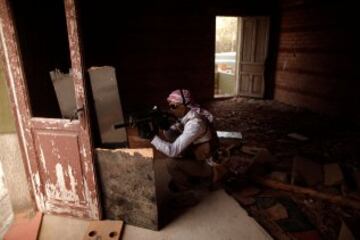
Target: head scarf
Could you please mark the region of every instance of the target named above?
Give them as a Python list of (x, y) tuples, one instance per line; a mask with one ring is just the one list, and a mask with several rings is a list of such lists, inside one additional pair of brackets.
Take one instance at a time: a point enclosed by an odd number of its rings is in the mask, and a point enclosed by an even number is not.
[(190, 91), (186, 89), (178, 89), (172, 92), (171, 92), (167, 99), (168, 102), (171, 102), (176, 104), (180, 104), (187, 105), (191, 103), (192, 101), (192, 97)]
[(193, 111), (195, 111), (201, 115), (205, 117), (212, 123), (214, 119), (213, 115), (207, 110), (202, 108), (197, 104), (194, 103), (191, 95), (190, 91), (186, 89), (178, 89), (172, 92), (171, 92), (166, 101), (177, 104), (181, 104), (185, 105), (191, 109)]

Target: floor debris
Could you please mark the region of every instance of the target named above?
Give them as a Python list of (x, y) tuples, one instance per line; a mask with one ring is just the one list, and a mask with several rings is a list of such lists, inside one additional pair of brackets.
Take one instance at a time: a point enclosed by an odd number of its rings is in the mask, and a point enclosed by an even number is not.
[(266, 148), (262, 148), (251, 146), (245, 146), (247, 145), (241, 147), (241, 151), (250, 155), (255, 155), (259, 154), (259, 152), (263, 151), (267, 151), (267, 149)]
[(308, 139), (307, 137), (297, 133), (291, 133), (287, 135), (287, 136), (296, 140), (303, 141), (307, 141)]
[[(269, 100), (258, 100), (242, 98), (234, 98), (227, 100), (213, 101), (206, 105), (207, 109), (214, 113), (216, 129), (227, 131), (240, 131), (243, 136), (240, 154), (232, 162), (232, 166), (241, 166), (250, 161), (254, 162), (247, 171), (234, 171), (231, 179), (224, 183), (228, 192), (276, 239), (317, 239), (338, 240), (341, 224), (344, 219), (353, 223), (352, 232), (356, 239), (360, 239), (357, 233), (353, 229), (360, 229), (360, 178), (358, 173), (360, 168), (360, 126), (350, 119), (329, 117)], [(264, 209), (275, 206), (276, 202), (282, 204), (287, 211), (289, 217), (276, 221), (270, 220)], [(255, 184), (261, 190), (255, 195), (244, 197), (239, 191)], [(282, 201), (278, 201), (278, 196), (284, 196), (292, 204)], [(329, 168), (327, 164), (336, 164), (337, 168), (333, 166)], [(257, 167), (261, 167), (261, 171), (253, 171)], [(329, 175), (330, 170), (336, 173)], [(233, 112), (237, 114), (228, 114)]]
[(294, 183), (298, 178), (302, 178), (305, 182), (307, 186), (313, 186), (322, 182), (323, 180), (323, 173), (322, 166), (319, 164), (310, 160), (303, 158), (299, 156), (295, 156), (293, 161), (292, 178), (291, 184), (295, 184)]
[(328, 164), (324, 165), (324, 185), (327, 186), (332, 186), (341, 184), (341, 183), (343, 180), (343, 176), (342, 171), (338, 164), (334, 163), (330, 163), (332, 164)]
[(280, 182), (287, 183), (288, 181), (288, 174), (286, 172), (274, 171), (269, 174), (269, 178)]
[(220, 138), (227, 138), (238, 139), (242, 139), (243, 137), (241, 133), (242, 132), (237, 132), (221, 131), (217, 131), (217, 136)]
[(350, 230), (347, 225), (343, 222), (342, 223), (341, 228), (339, 234), (338, 240), (355, 240), (355, 238)]
[(288, 214), (286, 208), (282, 205), (280, 203), (276, 203), (275, 205), (271, 207), (266, 209), (266, 212), (270, 219), (274, 221), (280, 220), (288, 218)]

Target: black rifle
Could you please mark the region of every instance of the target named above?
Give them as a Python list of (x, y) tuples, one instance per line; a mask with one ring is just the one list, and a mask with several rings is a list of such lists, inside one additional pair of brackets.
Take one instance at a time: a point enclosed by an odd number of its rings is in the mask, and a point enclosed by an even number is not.
[(138, 112), (130, 114), (127, 121), (124, 123), (114, 125), (114, 128), (117, 129), (125, 127), (137, 127), (139, 132), (139, 136), (143, 138), (148, 138), (155, 133), (157, 133), (159, 129), (167, 130), (175, 120), (175, 117), (169, 113), (161, 110), (155, 105), (152, 109), (148, 109)]

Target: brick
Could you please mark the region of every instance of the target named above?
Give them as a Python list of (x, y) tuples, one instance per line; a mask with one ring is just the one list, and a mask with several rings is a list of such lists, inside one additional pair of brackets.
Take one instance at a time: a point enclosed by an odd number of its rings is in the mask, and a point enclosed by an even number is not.
[(324, 165), (324, 183), (326, 186), (330, 186), (337, 185), (341, 184), (343, 180), (343, 174), (341, 169), (338, 164), (334, 163), (330, 163), (332, 164), (328, 164)]
[(317, 163), (299, 156), (295, 156), (293, 161), (292, 180), (292, 185), (296, 179), (301, 178), (305, 181), (308, 186), (313, 186), (318, 184), (322, 182), (323, 180), (323, 170), (321, 165)]
[(296, 239), (301, 240), (321, 240), (321, 237), (318, 231), (314, 230), (310, 230), (312, 231), (298, 232), (291, 233), (291, 235), (293, 235)]
[(275, 205), (265, 210), (267, 215), (268, 215), (271, 220), (275, 221), (288, 218), (288, 214), (286, 209), (282, 204), (278, 203), (275, 204)]
[(99, 239), (106, 240), (119, 240), (121, 236), (121, 234), (123, 227), (123, 221), (112, 221), (107, 220), (103, 221), (91, 221), (85, 234), (83, 240)]
[(29, 211), (21, 213), (15, 215), (15, 219), (14, 222), (4, 237), (4, 240), (14, 240), (21, 239), (34, 240), (38, 239), (38, 235), (40, 230), (42, 219), (42, 213), (38, 212)]
[(275, 172), (271, 172), (269, 175), (270, 178), (277, 181), (285, 183), (288, 182), (288, 174), (284, 172), (274, 171)]

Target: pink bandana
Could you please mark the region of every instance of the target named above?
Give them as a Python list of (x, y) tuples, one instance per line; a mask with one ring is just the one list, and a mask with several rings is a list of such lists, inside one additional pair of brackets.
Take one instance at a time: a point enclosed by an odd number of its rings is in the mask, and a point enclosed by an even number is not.
[(178, 104), (182, 104), (187, 105), (192, 102), (192, 99), (190, 91), (186, 89), (179, 89), (172, 92), (171, 92), (167, 99), (168, 102), (172, 102)]

